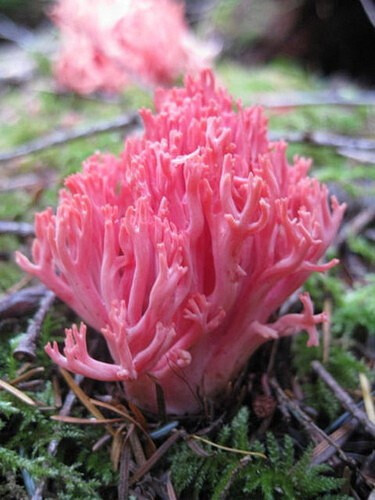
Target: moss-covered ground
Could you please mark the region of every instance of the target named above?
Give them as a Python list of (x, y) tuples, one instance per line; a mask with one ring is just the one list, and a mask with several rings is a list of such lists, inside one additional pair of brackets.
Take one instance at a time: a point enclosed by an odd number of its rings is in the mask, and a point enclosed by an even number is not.
[[(260, 382), (263, 374), (276, 378), (289, 398), (320, 428), (330, 434), (339, 428), (344, 433), (342, 416), (345, 411), (323, 381), (312, 372), (311, 361), (318, 360), (358, 404), (363, 398), (360, 373), (372, 384), (375, 355), (375, 218), (375, 165), (351, 159), (331, 147), (302, 142), (290, 144), (289, 153), (313, 157), (312, 173), (348, 204), (345, 220), (337, 243), (329, 254), (341, 258), (341, 264), (325, 275), (313, 275), (306, 285), (318, 308), (331, 310), (331, 324), (319, 348), (306, 348), (306, 334), (274, 344), (267, 344), (250, 363), (243, 382), (230, 406), (191, 421), (182, 420), (167, 427), (166, 422), (150, 419), (147, 431), (161, 430), (161, 437), (153, 433), (156, 449), (170, 437), (170, 426), (194, 435), (198, 434), (219, 447), (193, 437), (171, 447), (129, 490), (135, 498), (173, 498), (173, 491), (181, 498), (367, 498), (375, 484), (374, 438), (358, 424), (344, 444), (337, 440), (338, 450), (320, 465), (312, 465), (312, 457), (319, 456), (318, 441), (309, 424), (282, 403), (275, 388), (265, 395)], [(38, 302), (26, 310), (0, 311), (0, 378), (21, 392), (12, 392), (0, 384), (0, 497), (6, 499), (31, 498), (44, 483), (44, 497), (61, 499), (114, 498), (124, 493), (125, 453), (121, 453), (122, 440), (131, 425), (126, 417), (119, 423), (94, 425), (83, 398), (77, 397), (67, 416), (83, 420), (72, 423), (53, 420), (51, 416), (58, 414), (69, 390), (67, 383), (41, 348), (49, 339), (62, 339), (63, 327), (70, 324), (74, 316), (63, 304), (55, 302), (43, 322), (35, 360), (31, 362), (16, 361), (12, 353), (23, 338)], [(293, 93), (302, 99), (299, 105), (266, 109), (271, 132), (327, 132), (354, 137), (374, 138), (375, 108), (358, 103), (347, 105), (303, 105), (303, 98), (332, 90), (333, 82), (323, 80), (286, 61), (249, 69), (227, 60), (217, 64), (219, 79), (247, 105)], [(105, 121), (152, 103), (151, 95), (133, 88), (114, 100), (99, 96), (87, 98), (56, 92), (45, 59), (38, 58), (35, 76), (17, 86), (3, 85), (0, 89), (0, 154), (58, 129), (67, 131)], [(0, 221), (32, 222), (34, 213), (49, 205), (54, 206), (65, 176), (79, 169), (83, 160), (96, 150), (119, 153), (125, 137), (121, 130), (97, 134), (0, 164)], [(0, 301), (32, 284), (13, 262), (13, 253), (17, 248), (28, 249), (31, 240), (4, 232), (0, 237)], [(115, 385), (82, 381), (84, 394), (112, 405), (112, 409), (102, 410), (106, 418), (118, 418), (118, 389)], [(133, 432), (132, 450), (144, 449), (130, 457), (130, 479), (153, 452), (143, 434)], [(340, 83), (340, 91), (355, 96), (357, 89), (352, 84)], [(138, 409), (126, 407), (126, 412), (143, 425)], [(261, 452), (267, 458), (238, 453), (238, 450)], [(22, 395), (30, 397), (36, 404), (32, 405)]]

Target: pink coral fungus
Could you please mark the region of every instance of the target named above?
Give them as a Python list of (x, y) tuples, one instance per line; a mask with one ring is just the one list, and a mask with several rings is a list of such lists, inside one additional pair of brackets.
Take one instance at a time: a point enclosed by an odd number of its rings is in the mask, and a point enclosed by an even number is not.
[(117, 92), (130, 82), (134, 81), (149, 85), (171, 83), (177, 77), (186, 72), (197, 71), (207, 64), (210, 58), (210, 51), (196, 41), (185, 22), (182, 5), (173, 0), (59, 0), (52, 12), (52, 17), (60, 29), (62, 46), (56, 67), (56, 76), (61, 86), (83, 94), (99, 90)]
[(69, 176), (62, 191), (56, 216), (50, 208), (36, 216), (36, 238), (32, 247), (33, 263), (19, 253), (16, 260), (24, 270), (38, 277), (90, 325), (102, 333), (113, 359), (113, 364), (93, 359), (87, 352), (85, 323), (67, 330), (63, 355), (55, 342), (45, 349), (55, 362), (71, 371), (100, 380), (123, 381), (127, 398), (144, 408), (156, 411), (155, 381), (162, 387), (168, 412), (179, 414), (198, 411), (202, 400), (220, 397), (254, 351), (265, 341), (307, 330), (310, 346), (318, 343), (316, 325), (326, 319), (324, 314), (315, 314), (308, 294), (300, 295), (304, 310), (299, 314), (287, 314), (272, 322), (268, 320), (288, 297), (301, 286), (313, 271), (326, 271), (337, 262), (318, 263), (335, 236), (344, 208), (333, 196), (329, 202), (327, 187), (306, 175), (311, 161), (297, 157), (291, 166), (286, 159), (286, 143), (267, 141), (266, 119), (259, 107), (244, 108), (233, 101), (226, 91), (216, 87), (212, 73), (204, 70), (198, 79), (188, 78), (184, 88), (157, 91), (156, 96), (156, 113), (143, 109), (144, 134), (126, 139), (124, 152), (119, 158), (108, 154), (95, 154), (84, 163), (83, 172)]

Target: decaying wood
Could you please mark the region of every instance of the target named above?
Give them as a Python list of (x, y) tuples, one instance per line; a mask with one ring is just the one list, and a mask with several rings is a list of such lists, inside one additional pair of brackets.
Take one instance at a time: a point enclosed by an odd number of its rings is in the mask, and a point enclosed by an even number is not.
[(130, 461), (130, 448), (128, 442), (124, 442), (120, 460), (119, 476), (118, 495), (118, 500), (124, 500), (128, 499), (129, 485)]
[(356, 404), (350, 396), (337, 382), (322, 365), (319, 361), (313, 361), (311, 365), (316, 374), (320, 377), (331, 390), (340, 402), (344, 408), (348, 411), (358, 420), (365, 430), (367, 432), (375, 438), (375, 424), (370, 421), (367, 416)]
[(347, 421), (338, 429), (329, 435), (330, 439), (337, 445), (335, 446), (326, 441), (322, 441), (316, 445), (313, 451), (311, 463), (315, 465), (324, 463), (328, 461), (337, 451), (336, 446), (342, 447), (345, 443), (350, 437), (359, 424), (358, 419), (352, 418)]
[(22, 361), (26, 360), (31, 361), (35, 360), (36, 354), (36, 342), (39, 335), (42, 323), (52, 304), (55, 298), (55, 294), (51, 291), (47, 290), (41, 300), (39, 308), (31, 322), (24, 337), (20, 342), (17, 348), (14, 350), (13, 355), (16, 359)]
[(143, 466), (137, 469), (130, 480), (130, 486), (134, 485), (138, 481), (156, 464), (167, 451), (182, 435), (179, 431), (174, 431), (170, 437), (163, 443), (149, 459), (145, 462)]
[(43, 285), (28, 287), (8, 295), (3, 298), (0, 302), (0, 319), (14, 317), (18, 317), (28, 313), (36, 308), (40, 302), (41, 298), (44, 297), (47, 290)]
[(298, 403), (287, 396), (275, 379), (273, 379), (269, 382), (276, 392), (277, 397), (288, 409), (295, 419), (296, 418), (308, 434), (312, 441), (318, 444), (325, 441), (333, 447), (343, 461), (354, 467), (355, 462), (349, 457), (347, 455), (335, 441), (320, 428), (315, 423), (300, 407)]
[(335, 244), (340, 245), (344, 243), (349, 236), (354, 236), (358, 234), (375, 219), (375, 207), (368, 207), (360, 212), (354, 217), (344, 224), (339, 233), (336, 239)]

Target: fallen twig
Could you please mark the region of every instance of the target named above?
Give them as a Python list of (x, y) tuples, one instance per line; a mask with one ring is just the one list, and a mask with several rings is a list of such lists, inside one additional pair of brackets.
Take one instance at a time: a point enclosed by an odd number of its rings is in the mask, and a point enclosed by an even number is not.
[[(130, 113), (130, 114), (117, 117), (101, 123), (67, 131), (63, 130), (57, 131), (20, 146), (12, 151), (0, 153), (0, 163), (5, 162), (47, 149), (56, 146), (65, 144), (72, 141), (92, 136), (101, 133), (140, 126), (140, 121), (137, 113)], [(375, 148), (375, 140), (359, 137), (354, 137), (320, 131), (305, 132), (293, 131), (274, 131), (269, 134), (272, 141), (284, 139), (289, 142), (302, 142), (322, 146), (338, 148), (338, 152), (342, 150), (345, 156), (350, 149), (351, 154), (356, 154), (364, 151), (368, 151), (372, 152)]]
[(14, 350), (13, 355), (17, 360), (24, 361), (24, 360), (31, 361), (35, 360), (36, 341), (40, 332), (41, 326), (43, 321), (55, 298), (55, 294), (47, 289), (40, 303), (40, 306), (28, 328), (25, 335), (16, 349)]
[(360, 150), (369, 151), (375, 150), (375, 140), (362, 137), (355, 137), (323, 131), (311, 131), (307, 132), (293, 131), (271, 131), (269, 134), (270, 139), (274, 141), (283, 139), (289, 142), (298, 142), (309, 143), (314, 145), (348, 149), (353, 150)]
[[(104, 420), (105, 418), (101, 411), (95, 406), (91, 400), (76, 382), (73, 378), (64, 368), (60, 367), (59, 370), (67, 384), (77, 397), (80, 401), (93, 416), (97, 419)], [(105, 424), (106, 429), (113, 437), (116, 433), (112, 426)]]
[(268, 108), (292, 108), (312, 106), (343, 106), (347, 107), (370, 106), (375, 106), (375, 92), (370, 90), (368, 91), (364, 90), (350, 91), (349, 94), (345, 88), (337, 91), (293, 92), (285, 93), (281, 96), (280, 94), (273, 93), (269, 95), (262, 95), (258, 96), (258, 103)]
[(146, 461), (142, 467), (141, 467), (135, 472), (130, 480), (129, 485), (132, 486), (144, 476), (162, 457), (173, 444), (181, 437), (182, 437), (182, 433), (178, 431), (174, 431), (172, 435), (162, 444), (150, 458)]
[(131, 446), (133, 452), (133, 456), (137, 465), (137, 466), (141, 467), (146, 463), (146, 459), (145, 454), (139, 439), (136, 431), (135, 430), (129, 434), (129, 442)]
[(306, 430), (313, 441), (317, 444), (325, 441), (335, 448), (335, 450), (343, 461), (353, 466), (355, 464), (351, 458), (345, 453), (335, 441), (320, 428), (313, 421), (300, 407), (297, 402), (289, 398), (281, 388), (276, 380), (272, 379), (270, 382), (271, 386), (275, 389), (277, 396), (290, 412), (300, 423)]
[(35, 367), (25, 372), (13, 379), (9, 381), (9, 383), (16, 386), (21, 383), (29, 380), (36, 375), (39, 375), (45, 371), (44, 367)]
[(100, 133), (109, 132), (122, 129), (133, 128), (140, 125), (139, 116), (135, 113), (129, 113), (98, 124), (71, 130), (59, 130), (22, 145), (14, 150), (0, 154), (0, 163), (5, 162), (31, 154), (56, 146), (65, 144), (72, 141), (92, 136)]
[(87, 425), (92, 425), (96, 426), (97, 425), (109, 424), (122, 423), (124, 418), (105, 418), (101, 419), (90, 417), (92, 418), (82, 418), (69, 416), (53, 415), (50, 418), (55, 421), (72, 424)]
[(0, 380), (0, 389), (4, 389), (5, 390), (25, 403), (31, 406), (36, 406), (37, 404), (35, 401), (26, 394), (24, 392), (5, 381), (1, 379)]
[[(115, 406), (107, 403), (90, 398), (88, 398), (90, 403), (96, 407), (97, 406), (108, 409), (109, 410), (122, 416), (124, 420), (129, 422), (134, 425), (142, 432), (143, 432), (144, 436), (147, 440), (154, 451), (156, 450), (155, 446), (149, 434), (141, 425), (137, 420), (130, 415), (122, 405)], [(89, 410), (90, 408), (84, 403)], [(95, 416), (97, 415), (92, 412)]]
[(31, 224), (23, 222), (5, 221), (0, 221), (0, 234), (11, 234), (22, 237), (34, 236), (34, 226)]
[(280, 405), (288, 410), (290, 414), (294, 416), (298, 420), (308, 433), (312, 441), (317, 444), (321, 442), (322, 438), (322, 433), (324, 433), (311, 419), (300, 407), (297, 403), (288, 397), (275, 379), (271, 379), (270, 384), (274, 389), (276, 393), (277, 399)]
[(118, 500), (126, 500), (128, 497), (129, 486), (130, 460), (130, 449), (129, 444), (126, 440), (123, 445), (120, 461), (119, 477), (118, 492)]
[(166, 486), (166, 490), (168, 498), (168, 500), (178, 500), (177, 496), (172, 483), (170, 476), (170, 472), (167, 473)]
[(375, 219), (375, 207), (370, 207), (365, 209), (360, 212), (343, 226), (339, 234), (336, 239), (335, 244), (338, 246), (342, 244), (347, 240), (349, 236), (355, 236), (358, 234)]
[(3, 298), (0, 302), (0, 319), (16, 316), (21, 316), (35, 309), (43, 296), (45, 295), (47, 289), (41, 285), (28, 287), (8, 295)]
[(370, 421), (365, 413), (359, 408), (357, 406), (353, 400), (349, 395), (336, 381), (327, 371), (321, 364), (319, 361), (313, 361), (311, 365), (316, 374), (322, 379), (335, 395), (342, 405), (344, 407), (356, 418), (368, 433), (375, 437), (375, 424)]
[(347, 148), (339, 148), (337, 151), (340, 155), (345, 157), (351, 160), (354, 160), (358, 162), (371, 164), (375, 164), (375, 151), (373, 150), (359, 150)]
[(373, 398), (371, 392), (371, 387), (370, 383), (368, 379), (364, 373), (360, 373), (359, 378), (363, 397), (364, 405), (368, 419), (373, 423), (375, 423), (375, 410)]
[(330, 350), (331, 344), (331, 326), (332, 304), (330, 299), (325, 299), (323, 309), (326, 314), (327, 321), (323, 323), (322, 329), (323, 333), (323, 362), (326, 363), (329, 359)]
[[(340, 428), (336, 430), (331, 434), (328, 435), (331, 439), (337, 446), (342, 447), (349, 438), (356, 428), (358, 427), (359, 423), (357, 419), (353, 418), (345, 422)], [(315, 465), (327, 462), (337, 451), (336, 447), (332, 445), (326, 441), (322, 441), (316, 445), (313, 451), (311, 463)]]

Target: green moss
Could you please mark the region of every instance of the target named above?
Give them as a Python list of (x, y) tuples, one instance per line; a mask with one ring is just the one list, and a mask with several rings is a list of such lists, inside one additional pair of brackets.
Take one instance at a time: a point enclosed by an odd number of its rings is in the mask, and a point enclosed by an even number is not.
[(348, 246), (352, 252), (357, 254), (364, 258), (369, 264), (374, 265), (375, 263), (375, 245), (371, 243), (365, 238), (359, 235), (354, 236), (349, 234), (347, 241)]
[(151, 92), (142, 89), (136, 86), (130, 86), (126, 88), (121, 96), (121, 107), (127, 109), (139, 109), (144, 107), (153, 109), (153, 97)]
[(24, 275), (24, 274), (17, 265), (11, 262), (6, 262), (0, 261), (0, 293), (4, 292), (12, 286), (19, 282)]
[(241, 465), (240, 457), (232, 452), (211, 449), (209, 445), (202, 446), (210, 456), (206, 458), (197, 455), (188, 448), (186, 444), (182, 444), (173, 456), (171, 465), (172, 479), (180, 496), (183, 492), (187, 498), (208, 498), (215, 500), (222, 499), (225, 491), (227, 498), (263, 498), (269, 500), (281, 498), (296, 499), (312, 499), (322, 498), (322, 494), (336, 491), (342, 485), (342, 480), (326, 476), (326, 472), (332, 472), (328, 466), (311, 466), (311, 448), (307, 448), (303, 454), (297, 455), (293, 440), (286, 435), (282, 441), (269, 432), (264, 442), (255, 441), (250, 446), (249, 435), (249, 414), (248, 409), (244, 407), (239, 412), (232, 422), (223, 427), (217, 438), (218, 443), (225, 446), (260, 452), (266, 455), (266, 459), (254, 456), (251, 461)]
[[(232, 422), (227, 423), (213, 439), (221, 444), (266, 453), (267, 461), (255, 457), (243, 470), (239, 470), (241, 456), (201, 445), (210, 454), (209, 458), (197, 457), (184, 443), (171, 458), (173, 479), (179, 493), (215, 499), (228, 487), (230, 498), (323, 498), (338, 488), (339, 484), (326, 469), (306, 467), (310, 459), (309, 452), (301, 453), (290, 439), (271, 436), (261, 442), (249, 443), (249, 432), (252, 424), (248, 410), (244, 407)], [(22, 470), (35, 481), (44, 473), (53, 489), (47, 492), (51, 498), (58, 494), (60, 498), (109, 498), (109, 493), (115, 496), (116, 474), (112, 471), (107, 449), (92, 453), (92, 444), (103, 435), (100, 428), (80, 428), (55, 424), (48, 415), (27, 406), (0, 390), (0, 474), (8, 474), (7, 481), (23, 484)], [(134, 87), (112, 100), (46, 92), (33, 92), (26, 86), (13, 89), (2, 94), (2, 106), (0, 110), (0, 150), (4, 151), (59, 128), (69, 129), (88, 125), (112, 118), (133, 108), (151, 105), (150, 94)], [(375, 322), (374, 280), (366, 276), (365, 282), (350, 289), (339, 278), (340, 268), (325, 274), (313, 274), (306, 285), (319, 311), (328, 296), (333, 304), (331, 348), (327, 368), (345, 388), (358, 387), (358, 372), (367, 372), (365, 364), (354, 357), (350, 350), (359, 333), (362, 337), (372, 335)], [(57, 193), (66, 176), (81, 169), (81, 162), (97, 150), (118, 154), (123, 146), (123, 132), (111, 132), (94, 136), (55, 147), (19, 160), (4, 175), (36, 172), (41, 176), (52, 173), (53, 182), (36, 197), (25, 190), (0, 193), (0, 219), (32, 221), (34, 211), (57, 204)], [(217, 68), (220, 81), (227, 85), (231, 93), (248, 104), (257, 103), (260, 94), (294, 91), (313, 91), (326, 88), (325, 83), (296, 65), (281, 60), (260, 68), (249, 68), (224, 60)], [(360, 135), (371, 132), (371, 109), (316, 106), (307, 106), (283, 111), (267, 110), (271, 130), (327, 130), (343, 134)], [(374, 169), (343, 158), (331, 148), (302, 144), (290, 144), (288, 153), (290, 158), (295, 154), (313, 157), (312, 174), (323, 181), (338, 182), (350, 193), (370, 196), (373, 192)], [(335, 416), (339, 408), (323, 383), (314, 380), (309, 367), (313, 359), (322, 360), (322, 348), (306, 348), (306, 335), (300, 335), (293, 342), (294, 368), (302, 384), (306, 403), (315, 406), (326, 418)], [(44, 321), (35, 366), (44, 366), (42, 389), (30, 395), (49, 405), (53, 404), (51, 384), (52, 364), (44, 353), (43, 346), (48, 340), (59, 339), (67, 322), (67, 308), (57, 303)], [(12, 379), (21, 365), (12, 357), (12, 351), (27, 327), (27, 318), (21, 318), (16, 324), (6, 325), (0, 338), (0, 368), (2, 377)], [(24, 274), (11, 262), (0, 262), (0, 292), (19, 281)], [(372, 247), (364, 237), (348, 238), (348, 248), (372, 266), (374, 262)], [(13, 252), (20, 244), (16, 237), (0, 237), (0, 247), (7, 252)], [(53, 459), (47, 452), (48, 442), (57, 435), (61, 439), (57, 456)], [(50, 76), (49, 62), (42, 58), (37, 62), (45, 78)], [(222, 15), (227, 16), (230, 8), (236, 8), (238, 1), (232, 0)], [(76, 416), (87, 416), (83, 409), (74, 408)]]
[(91, 137), (70, 142), (61, 146), (54, 147), (34, 155), (34, 159), (30, 158), (30, 162), (37, 161), (45, 165), (58, 171), (61, 177), (65, 177), (80, 170), (82, 166), (82, 162), (97, 151), (106, 152), (117, 154), (122, 150), (124, 141), (123, 134), (119, 131), (114, 132), (99, 134)]
[(297, 66), (285, 61), (278, 61), (260, 68), (253, 68), (249, 69), (237, 63), (227, 61), (223, 61), (217, 65), (217, 71), (221, 80), (232, 94), (237, 98), (241, 98), (246, 105), (253, 104), (257, 104), (257, 93), (278, 92), (289, 90), (292, 88), (296, 90), (304, 90), (311, 89), (314, 80), (310, 76)]
[[(366, 364), (357, 358), (349, 351), (355, 340), (356, 330), (360, 325), (368, 335), (371, 335), (375, 321), (375, 296), (374, 281), (370, 279), (369, 284), (350, 290), (346, 289), (341, 281), (333, 276), (313, 275), (304, 288), (310, 291), (318, 308), (322, 308), (324, 297), (330, 297), (333, 305), (333, 311), (331, 321), (331, 335), (329, 353), (326, 363), (326, 368), (340, 385), (347, 389), (354, 389), (358, 387), (358, 381), (359, 373), (363, 372), (371, 379), (372, 375)], [(311, 381), (312, 372), (310, 363), (314, 360), (323, 360), (323, 342), (317, 347), (307, 347), (307, 339), (305, 335), (298, 335), (293, 342), (293, 365), (301, 381), (306, 403), (332, 419), (337, 415), (341, 408), (323, 382), (318, 379)]]
[(27, 210), (31, 202), (31, 197), (27, 193), (20, 191), (13, 191), (7, 192), (0, 193), (0, 219), (7, 220), (12, 220), (17, 219), (21, 217), (25, 219), (25, 214), (27, 214)]
[(244, 47), (249, 47), (251, 43), (259, 37), (269, 26), (270, 21), (277, 10), (277, 2), (274, 0), (262, 0), (262, 2), (252, 2), (250, 9), (247, 1), (240, 0), (221, 0), (213, 3), (213, 9), (210, 19), (210, 24), (213, 28), (215, 33), (219, 33), (220, 38), (224, 39), (225, 47), (231, 49), (230, 52), (240, 50)]
[(284, 130), (296, 130), (302, 132), (308, 132), (312, 130), (327, 131), (331, 132), (338, 131), (342, 134), (354, 134), (366, 126), (367, 118), (367, 110), (361, 107), (353, 108), (343, 108), (336, 106), (308, 106), (301, 107), (280, 113), (271, 114), (270, 121), (270, 128)]
[[(338, 268), (336, 267), (326, 273), (313, 273), (304, 285), (304, 289), (309, 292), (309, 293), (312, 298), (316, 308), (322, 310), (324, 303), (324, 299), (328, 298), (332, 300), (335, 307), (341, 307), (343, 297), (346, 292), (345, 287), (341, 279), (337, 276)], [(337, 256), (335, 255), (329, 257), (332, 258)]]
[[(39, 401), (41, 406), (53, 408), (49, 411), (29, 406), (5, 391), (0, 391), (0, 493), (5, 492), (10, 480), (10, 472), (18, 485), (23, 485), (27, 475), (29, 492), (40, 479), (48, 479), (46, 498), (77, 499), (85, 499), (116, 498), (117, 475), (112, 469), (108, 450), (105, 446), (96, 452), (92, 452), (92, 444), (103, 436), (103, 429), (98, 427), (81, 428), (55, 422), (49, 417), (59, 411), (54, 406), (54, 393), (51, 380), (53, 366), (44, 351), (43, 346), (46, 341), (55, 339), (62, 330), (61, 326), (63, 319), (58, 307), (54, 306), (44, 322), (38, 348), (36, 352), (37, 357), (32, 367), (45, 367), (45, 373), (41, 377), (41, 388), (36, 392), (25, 392), (32, 398)], [(18, 330), (0, 336), (0, 369), (2, 378), (10, 380), (16, 376), (21, 364), (13, 358), (12, 352), (22, 338), (22, 334)], [(59, 442), (56, 456), (51, 456), (48, 450), (49, 443), (55, 439)], [(87, 416), (82, 408), (78, 408), (73, 411), (78, 416)], [(28, 325), (24, 324), (24, 330)]]
[(19, 242), (18, 238), (13, 235), (9, 234), (0, 234), (0, 247), (2, 251), (7, 252), (12, 252), (18, 249), (19, 247)]
[(355, 331), (358, 327), (362, 327), (370, 335), (374, 335), (375, 315), (375, 275), (367, 274), (367, 283), (356, 284), (353, 289), (348, 289), (343, 296), (340, 306), (335, 310), (333, 320), (333, 331), (338, 334), (342, 334)]

